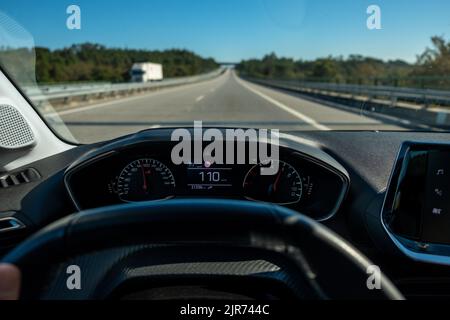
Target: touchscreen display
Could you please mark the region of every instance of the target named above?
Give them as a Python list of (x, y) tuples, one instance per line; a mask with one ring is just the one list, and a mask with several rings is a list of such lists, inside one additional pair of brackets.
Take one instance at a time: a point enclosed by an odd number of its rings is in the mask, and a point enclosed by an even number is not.
[(428, 162), (426, 180), (425, 204), (423, 208), (422, 217), (423, 224), (422, 233), (422, 241), (434, 243), (450, 243), (450, 152), (432, 151), (428, 153)]
[(391, 228), (396, 234), (421, 242), (441, 244), (450, 244), (450, 151), (435, 149), (430, 148), (427, 150), (409, 150), (405, 156), (402, 169), (399, 173), (398, 184), (392, 207), (389, 224)]

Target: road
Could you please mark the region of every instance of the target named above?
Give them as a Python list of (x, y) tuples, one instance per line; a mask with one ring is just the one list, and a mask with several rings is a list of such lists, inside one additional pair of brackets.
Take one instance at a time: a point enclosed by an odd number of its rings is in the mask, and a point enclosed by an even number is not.
[(400, 123), (370, 118), (357, 111), (350, 111), (331, 107), (307, 100), (293, 93), (289, 93), (250, 83), (241, 79), (229, 69), (226, 73), (217, 78), (204, 82), (167, 89), (143, 95), (103, 103), (60, 112), (61, 117), (77, 140), (83, 143), (89, 143), (109, 139), (148, 128), (192, 126), (194, 121), (203, 121), (204, 126), (231, 126), (310, 131), (315, 130), (404, 130)]

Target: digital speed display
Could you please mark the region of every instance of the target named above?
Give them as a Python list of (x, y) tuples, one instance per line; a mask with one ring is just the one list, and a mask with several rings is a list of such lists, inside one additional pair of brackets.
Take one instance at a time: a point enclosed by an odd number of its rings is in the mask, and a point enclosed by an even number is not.
[(199, 165), (190, 165), (187, 169), (187, 184), (189, 189), (195, 191), (210, 191), (219, 190), (223, 191), (224, 189), (228, 190), (233, 188), (233, 169), (231, 168), (217, 166)]

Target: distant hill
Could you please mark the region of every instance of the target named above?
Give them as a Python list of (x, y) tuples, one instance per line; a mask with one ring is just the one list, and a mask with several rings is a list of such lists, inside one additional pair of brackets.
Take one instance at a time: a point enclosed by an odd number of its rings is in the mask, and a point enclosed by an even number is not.
[[(113, 82), (126, 82), (130, 79), (129, 70), (134, 62), (151, 62), (163, 64), (165, 77), (178, 77), (194, 75), (210, 71), (217, 68), (218, 64), (212, 59), (207, 59), (187, 50), (174, 49), (162, 51), (154, 51), (131, 49), (109, 48), (99, 44), (85, 43), (61, 49), (53, 50), (40, 47), (35, 48), (36, 56), (36, 65), (37, 81), (40, 83), (100, 81)], [(29, 53), (27, 49), (3, 49), (1, 53), (2, 61), (5, 66), (14, 66), (19, 69), (22, 62), (30, 60), (23, 57)], [(16, 74), (21, 72), (10, 72)]]

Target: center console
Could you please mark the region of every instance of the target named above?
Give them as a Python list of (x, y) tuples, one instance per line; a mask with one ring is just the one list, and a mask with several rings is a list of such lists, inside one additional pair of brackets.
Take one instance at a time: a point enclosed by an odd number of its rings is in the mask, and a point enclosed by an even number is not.
[(390, 237), (401, 251), (414, 260), (450, 265), (450, 145), (417, 143), (407, 142), (402, 145), (388, 188), (381, 217), (383, 225)]

